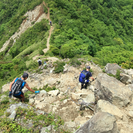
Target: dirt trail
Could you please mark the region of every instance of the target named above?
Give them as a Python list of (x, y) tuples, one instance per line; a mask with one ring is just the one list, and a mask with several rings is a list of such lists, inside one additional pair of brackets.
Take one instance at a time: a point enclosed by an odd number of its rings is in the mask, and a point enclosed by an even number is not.
[[(49, 50), (50, 46), (49, 42), (50, 40), (51, 34), (54, 28), (55, 27), (51, 26), (49, 31), (49, 35), (47, 39), (47, 48), (43, 49), (44, 54), (45, 53)], [(48, 9), (48, 12), (47, 17), (49, 21), (51, 21), (50, 17), (50, 13), (49, 9), (44, 1), (43, 2), (44, 6)]]

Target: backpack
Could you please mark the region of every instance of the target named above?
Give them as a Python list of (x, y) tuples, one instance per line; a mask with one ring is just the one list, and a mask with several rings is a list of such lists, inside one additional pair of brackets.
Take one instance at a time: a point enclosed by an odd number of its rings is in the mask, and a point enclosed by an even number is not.
[(37, 62), (39, 63), (39, 67), (42, 63), (41, 61)]
[(18, 78), (17, 80), (16, 78), (16, 82), (14, 82), (11, 88), (12, 94), (15, 95), (20, 93), (25, 84), (22, 86), (22, 85), (24, 81)]
[(79, 82), (84, 83), (85, 83), (86, 77), (86, 75), (89, 73), (86, 71), (82, 71), (80, 74), (79, 78)]

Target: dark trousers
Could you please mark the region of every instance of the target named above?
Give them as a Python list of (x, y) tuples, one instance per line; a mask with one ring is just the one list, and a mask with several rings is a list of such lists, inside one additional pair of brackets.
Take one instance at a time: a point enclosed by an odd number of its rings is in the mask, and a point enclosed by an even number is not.
[(81, 83), (81, 89), (85, 88), (86, 90), (87, 88), (88, 82), (84, 83)]

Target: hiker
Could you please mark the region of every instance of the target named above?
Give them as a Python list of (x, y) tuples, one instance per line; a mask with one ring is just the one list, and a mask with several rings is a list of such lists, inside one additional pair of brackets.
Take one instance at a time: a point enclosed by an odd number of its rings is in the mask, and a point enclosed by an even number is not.
[(39, 66), (43, 65), (42, 64), (42, 62), (39, 57), (38, 62)]
[(52, 26), (52, 22), (50, 20), (50, 26)]
[(12, 95), (17, 98), (20, 99), (21, 102), (24, 102), (24, 93), (22, 91), (23, 88), (25, 87), (30, 91), (37, 94), (38, 93), (41, 91), (35, 91), (31, 89), (25, 81), (28, 77), (28, 74), (26, 73), (24, 73), (22, 77), (23, 78), (16, 78), (11, 82), (9, 90), (9, 97), (11, 98)]
[(44, 61), (44, 65), (47, 65), (46, 61)]
[(93, 81), (94, 79), (92, 76), (91, 72), (88, 70), (90, 70), (90, 66), (86, 66), (86, 70), (83, 70), (80, 74), (79, 78), (79, 82), (81, 82), (81, 91), (83, 88), (87, 89), (87, 86), (89, 82), (89, 78), (91, 78)]

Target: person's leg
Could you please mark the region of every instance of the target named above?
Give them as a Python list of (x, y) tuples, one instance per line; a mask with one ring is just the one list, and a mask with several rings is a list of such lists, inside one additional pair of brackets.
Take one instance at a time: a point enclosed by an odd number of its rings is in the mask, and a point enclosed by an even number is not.
[(81, 83), (81, 91), (84, 87), (84, 83)]
[(24, 102), (24, 97), (25, 99), (23, 91), (21, 95), (20, 94), (21, 99), (20, 97), (21, 102)]
[(22, 95), (15, 96), (13, 96), (17, 98), (20, 99), (21, 102), (24, 102), (24, 95), (22, 91), (21, 94)]
[(86, 82), (85, 85), (85, 89), (87, 89), (88, 82)]

